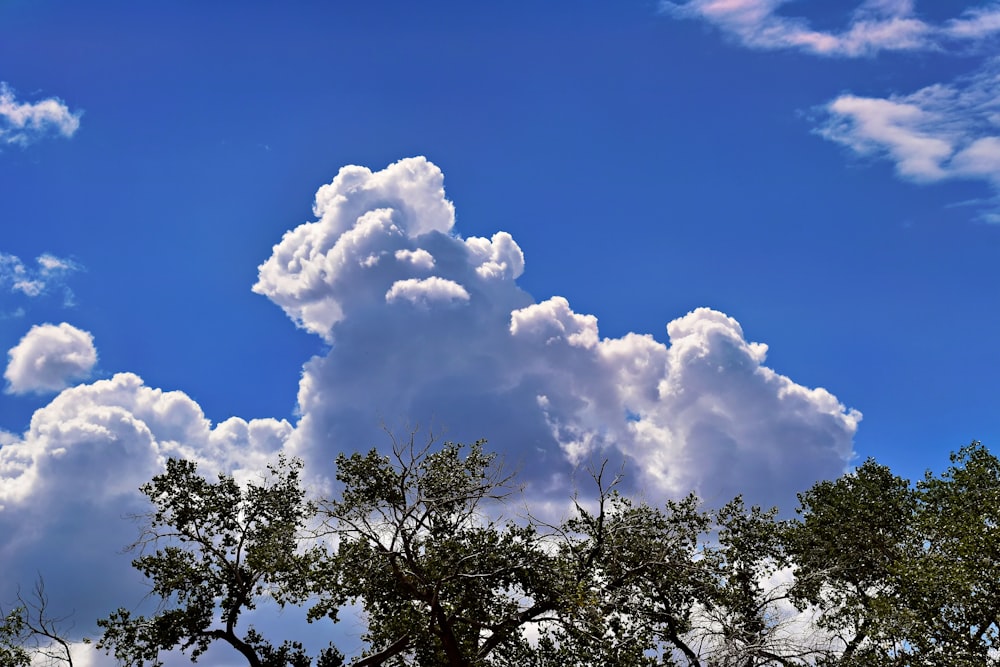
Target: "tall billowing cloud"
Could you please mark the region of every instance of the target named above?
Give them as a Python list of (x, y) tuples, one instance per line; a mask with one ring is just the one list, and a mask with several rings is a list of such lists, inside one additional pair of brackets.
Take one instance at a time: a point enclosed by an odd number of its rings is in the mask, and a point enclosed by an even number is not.
[[(829, 391), (804, 387), (765, 366), (767, 346), (749, 340), (735, 319), (704, 307), (668, 323), (666, 343), (644, 333), (601, 338), (596, 316), (574, 312), (566, 299), (556, 296), (537, 302), (515, 284), (525, 269), (524, 254), (509, 233), (463, 239), (455, 230), (454, 206), (445, 198), (442, 172), (425, 158), (412, 158), (378, 171), (348, 166), (316, 194), (315, 219), (288, 232), (261, 267), (255, 290), (279, 304), (296, 324), (324, 338), (330, 348), (305, 363), (298, 395), (300, 419), (294, 427), (285, 420), (232, 418), (213, 425), (187, 394), (148, 387), (138, 375), (127, 373), (65, 389), (34, 414), (24, 434), (0, 431), (0, 536), (0, 562), (4, 563), (0, 600), (12, 599), (16, 586), (44, 573), (55, 611), (74, 611), (84, 633), (95, 631), (89, 621), (142, 599), (142, 582), (120, 549), (135, 539), (136, 527), (122, 517), (150, 509), (136, 489), (162, 470), (168, 456), (195, 460), (204, 473), (229, 472), (243, 480), (259, 474), (280, 452), (305, 457), (311, 484), (322, 484), (336, 454), (384, 443), (380, 421), (396, 427), (419, 422), (455, 441), (486, 437), (530, 485), (530, 496), (566, 501), (568, 475), (579, 466), (603, 460), (626, 461), (629, 478), (654, 502), (696, 489), (713, 505), (743, 491), (752, 502), (789, 504), (793, 495), (819, 478), (839, 475), (849, 459), (860, 414), (845, 408)], [(34, 328), (11, 355), (7, 381), (20, 390), (55, 386), (92, 365), (90, 335), (66, 325)], [(95, 666), (111, 661), (93, 656)]]
[(57, 98), (48, 98), (33, 102), (24, 102), (17, 99), (14, 92), (7, 83), (0, 82), (0, 144), (12, 144), (26, 146), (42, 138), (54, 135), (69, 138), (79, 129), (81, 112), (72, 112), (66, 104)]
[(7, 393), (40, 393), (60, 391), (70, 385), (73, 381), (86, 378), (97, 361), (97, 355), (91, 334), (64, 322), (58, 325), (47, 324), (33, 326), (17, 345), (8, 351), (9, 363), (3, 376), (8, 382)]
[(306, 363), (298, 395), (301, 419), (291, 443), (296, 452), (327, 468), (334, 452), (371, 446), (380, 420), (392, 424), (421, 422), (441, 424), (454, 439), (488, 438), (533, 477), (565, 472), (576, 464), (606, 458), (631, 460), (629, 471), (653, 496), (678, 495), (695, 488), (715, 501), (742, 491), (759, 501), (788, 503), (794, 493), (818, 478), (840, 474), (850, 456), (860, 414), (846, 408), (826, 390), (804, 388), (764, 365), (766, 346), (748, 341), (737, 321), (709, 308), (697, 310), (668, 324), (669, 345), (640, 334), (601, 339), (595, 316), (575, 313), (561, 296), (536, 303), (514, 281), (524, 270), (524, 254), (510, 235), (501, 231), (488, 238), (463, 238), (454, 231), (454, 208), (444, 195), (442, 172), (426, 159), (413, 157), (376, 172), (360, 167), (346, 167), (316, 194), (315, 219), (287, 233), (261, 268), (254, 290), (271, 298), (300, 326), (323, 337), (332, 347)]

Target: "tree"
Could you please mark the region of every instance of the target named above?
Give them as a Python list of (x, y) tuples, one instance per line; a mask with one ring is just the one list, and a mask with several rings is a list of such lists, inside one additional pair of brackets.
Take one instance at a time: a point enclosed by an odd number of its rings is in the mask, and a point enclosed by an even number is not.
[(320, 513), (337, 545), (314, 572), (313, 592), (322, 599), (311, 611), (313, 618), (332, 613), (346, 601), (360, 602), (369, 623), (365, 639), (370, 647), (354, 665), (407, 665), (463, 667), (492, 664), (528, 651), (522, 628), (540, 620), (554, 605), (547, 575), (553, 564), (534, 526), (503, 519), (503, 502), (514, 491), (511, 481), (494, 454), (485, 453), (482, 440), (469, 447), (448, 442), (435, 451), (430, 443), (418, 447), (412, 434), (406, 442), (393, 439), (391, 455), (369, 453), (338, 456), (336, 477), (343, 487), (340, 498), (320, 504)]
[(28, 599), (18, 592), (16, 606), (7, 613), (0, 612), (0, 664), (4, 667), (27, 667), (32, 664), (53, 666), (61, 664), (73, 667), (71, 647), (62, 626), (69, 617), (53, 617), (49, 611), (49, 600), (45, 590), (44, 580), (39, 576)]
[(739, 496), (713, 513), (715, 540), (705, 546), (703, 558), (698, 562), (708, 573), (709, 583), (702, 597), (699, 618), (690, 633), (705, 663), (719, 667), (749, 667), (810, 665), (822, 652), (813, 637), (794, 624), (788, 586), (779, 575), (791, 565), (784, 544), (785, 523), (776, 520), (777, 508), (765, 511), (756, 506), (747, 507)]
[[(305, 522), (314, 512), (300, 484), (300, 462), (281, 459), (277, 465), (269, 468), (270, 478), (240, 486), (232, 476), (220, 475), (214, 483), (199, 475), (195, 462), (172, 459), (167, 462), (166, 471), (141, 488), (156, 509), (144, 518), (143, 532), (132, 548), (141, 552), (132, 565), (152, 581), (152, 593), (162, 598), (161, 607), (153, 617), (135, 616), (124, 607), (97, 623), (105, 630), (98, 645), (130, 667), (161, 666), (160, 653), (177, 647), (197, 659), (214, 641), (230, 645), (251, 667), (306, 666), (311, 662), (299, 645), (287, 642), (275, 647), (251, 627), (240, 631), (240, 617), (266, 595), (283, 601), (283, 583), (294, 580), (308, 566), (309, 554), (298, 552)], [(331, 649), (324, 654), (319, 664), (337, 665), (340, 657)]]
[(795, 582), (791, 592), (800, 609), (812, 606), (819, 610), (816, 625), (832, 634), (841, 646), (826, 661), (838, 665), (894, 665), (906, 652), (904, 618), (906, 584), (903, 578), (905, 566), (919, 551), (919, 538), (914, 529), (916, 497), (908, 481), (893, 475), (888, 468), (870, 459), (853, 472), (833, 481), (823, 481), (799, 495), (801, 519), (792, 523), (787, 534), (787, 547), (795, 568)]
[(31, 660), (31, 655), (25, 645), (24, 607), (16, 607), (6, 614), (1, 614), (0, 625), (0, 665), (7, 667), (29, 667)]
[(664, 510), (630, 500), (617, 492), (620, 474), (607, 481), (604, 466), (592, 473), (598, 491), (594, 503), (574, 500), (575, 515), (558, 527), (552, 527), (552, 539), (558, 543), (558, 566), (551, 587), (558, 602), (552, 621), (545, 627), (538, 650), (542, 665), (644, 665), (675, 664), (672, 655), (679, 652), (698, 665), (696, 653), (683, 638), (690, 629), (691, 612), (705, 584), (704, 572), (697, 562), (698, 540), (710, 521), (693, 495), (678, 502), (668, 502)]
[(977, 441), (951, 455), (951, 466), (938, 477), (930, 472), (914, 487), (871, 459), (853, 473), (832, 482), (821, 482), (800, 496), (802, 518), (788, 530), (788, 549), (797, 570), (793, 593), (800, 606), (813, 605), (820, 611), (816, 624), (838, 636), (842, 648), (822, 664), (843, 666), (964, 667), (998, 664), (997, 651), (1000, 647), (1000, 462)]
[[(228, 475), (211, 482), (200, 476), (194, 463), (176, 460), (142, 489), (156, 509), (147, 515), (133, 564), (148, 577), (163, 604), (149, 619), (121, 609), (99, 623), (105, 629), (99, 645), (131, 667), (159, 666), (161, 651), (179, 648), (197, 659), (214, 641), (229, 645), (253, 667), (335, 667), (345, 660), (332, 646), (313, 659), (295, 643), (274, 644), (240, 621), (265, 596), (282, 604), (311, 605), (308, 619), (336, 618), (345, 604), (358, 604), (366, 618), (365, 648), (350, 667), (710, 667), (970, 667), (1000, 663), (1000, 462), (976, 441), (951, 456), (951, 466), (938, 477), (928, 472), (915, 487), (872, 459), (837, 480), (820, 482), (799, 496), (798, 519), (780, 522), (775, 511), (746, 506), (739, 497), (716, 511), (704, 510), (694, 495), (655, 508), (619, 494), (620, 474), (607, 478), (604, 466), (592, 473), (597, 492), (589, 500), (576, 496), (571, 517), (556, 524), (509, 513), (515, 479), (483, 444), (416, 444), (412, 435), (383, 454), (376, 450), (336, 457), (337, 495), (325, 500), (307, 501), (300, 480), (301, 463), (280, 460), (260, 482), (241, 485)], [(50, 657), (72, 659), (55, 622), (48, 620), (44, 590), (38, 586), (34, 605), (22, 602), (0, 622), (0, 665), (27, 667), (33, 651), (44, 645)]]
[(907, 637), (912, 653), (921, 657), (921, 664), (960, 667), (977, 665), (1000, 664), (997, 654), (1000, 640), (1000, 461), (975, 440), (950, 456), (951, 466), (937, 478), (929, 472), (917, 485), (917, 527), (924, 547), (906, 570), (910, 631)]

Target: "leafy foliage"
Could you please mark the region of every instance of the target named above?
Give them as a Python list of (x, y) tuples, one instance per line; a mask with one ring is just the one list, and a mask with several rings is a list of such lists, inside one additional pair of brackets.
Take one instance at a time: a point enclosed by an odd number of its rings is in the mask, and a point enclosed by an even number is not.
[(951, 456), (952, 465), (938, 478), (929, 473), (917, 484), (918, 506), (916, 526), (924, 547), (917, 558), (906, 570), (912, 626), (906, 640), (927, 665), (971, 666), (997, 663), (998, 635), (1000, 631), (1000, 470), (1000, 462), (976, 441)]
[(301, 463), (283, 460), (270, 469), (271, 479), (240, 486), (232, 476), (220, 475), (215, 483), (200, 476), (195, 463), (183, 460), (168, 460), (165, 472), (140, 489), (155, 505), (140, 539), (133, 547), (142, 553), (132, 564), (152, 581), (152, 592), (163, 600), (162, 608), (152, 617), (136, 616), (123, 607), (98, 623), (105, 630), (98, 646), (112, 652), (123, 664), (136, 667), (161, 665), (160, 652), (178, 647), (197, 659), (215, 641), (225, 642), (242, 655), (251, 667), (304, 666), (310, 663), (300, 647), (289, 642), (275, 648), (251, 628), (241, 634), (238, 630), (241, 614), (255, 608), (258, 600), (267, 595), (282, 600), (283, 583), (290, 582), (309, 560), (297, 551), (305, 521), (314, 511), (299, 483)]
[(389, 457), (374, 451), (337, 458), (337, 479), (344, 487), (339, 499), (322, 504), (321, 513), (338, 546), (323, 562), (317, 592), (322, 598), (312, 615), (328, 614), (345, 600), (360, 602), (368, 619), (367, 641), (372, 648), (358, 664), (487, 665), (494, 654), (514, 655), (528, 650), (521, 629), (554, 607), (544, 574), (552, 568), (552, 559), (542, 547), (536, 527), (502, 519), (500, 503), (514, 490), (494, 454), (486, 454), (480, 441), (468, 448), (449, 442), (436, 451), (415, 445), (412, 436), (407, 442), (395, 442)]
[(892, 663), (904, 649), (904, 632), (901, 626), (901, 610), (906, 608), (902, 598), (907, 586), (903, 578), (904, 567), (919, 551), (919, 539), (912, 527), (917, 504), (916, 494), (907, 481), (893, 475), (888, 468), (869, 460), (854, 472), (831, 482), (825, 480), (799, 496), (801, 521), (792, 525), (787, 536), (789, 553), (796, 566), (796, 580), (791, 593), (800, 606), (812, 605), (821, 610), (816, 624), (840, 637), (843, 647), (838, 664), (876, 665)]
[(553, 582), (559, 602), (554, 622), (546, 629), (540, 648), (546, 664), (613, 665), (643, 665), (674, 664), (669, 656), (674, 649), (691, 652), (681, 637), (690, 629), (689, 617), (706, 579), (696, 561), (699, 535), (708, 526), (708, 516), (698, 510), (698, 501), (693, 495), (679, 502), (669, 502), (664, 510), (631, 501), (616, 491), (620, 476), (606, 483), (604, 468), (593, 474), (599, 492), (593, 511), (577, 499), (575, 503), (576, 514), (555, 531), (560, 541), (558, 579)]
[(0, 624), (0, 665), (7, 667), (29, 667), (32, 657), (25, 646), (24, 607), (16, 607), (4, 615)]
[[(105, 631), (99, 644), (128, 666), (161, 665), (160, 652), (177, 648), (197, 659), (214, 641), (230, 645), (253, 667), (338, 667), (346, 661), (332, 646), (313, 659), (297, 643), (272, 644), (240, 618), (263, 598), (309, 607), (309, 619), (336, 619), (344, 605), (356, 604), (366, 615), (365, 649), (349, 663), (353, 667), (591, 667), (968, 667), (1000, 664), (1000, 462), (976, 441), (952, 455), (950, 468), (913, 485), (871, 460), (837, 480), (820, 482), (799, 496), (798, 519), (780, 521), (776, 511), (746, 506), (740, 497), (716, 510), (703, 509), (695, 495), (654, 507), (619, 494), (620, 476), (607, 477), (604, 467), (592, 472), (596, 494), (575, 498), (569, 518), (552, 524), (529, 515), (510, 516), (515, 480), (483, 444), (416, 445), (413, 438), (393, 442), (391, 451), (344, 454), (336, 458), (337, 495), (307, 501), (300, 482), (301, 463), (281, 460), (260, 483), (240, 484), (225, 475), (212, 482), (200, 476), (193, 462), (175, 461), (142, 489), (153, 503), (133, 564), (149, 578), (162, 607), (149, 619), (120, 609), (100, 623)], [(17, 608), (0, 624), (0, 664), (25, 667), (23, 608)], [(321, 528), (307, 535), (306, 523)]]
[(929, 472), (916, 486), (892, 474), (889, 469), (870, 460), (856, 471), (833, 482), (821, 482), (800, 497), (802, 520), (789, 531), (789, 551), (797, 569), (793, 592), (800, 604), (813, 604), (822, 612), (817, 623), (839, 636), (843, 648), (822, 664), (845, 666), (887, 666), (966, 667), (1000, 664), (997, 655), (1000, 614), (1000, 536), (997, 526), (1000, 518), (1000, 462), (977, 441), (951, 455), (951, 467), (938, 477)]
[(703, 653), (709, 653), (713, 665), (735, 665), (803, 664), (800, 659), (813, 655), (813, 648), (797, 637), (788, 635), (784, 630), (784, 619), (780, 605), (788, 595), (783, 587), (774, 585), (770, 580), (789, 564), (782, 542), (784, 525), (775, 521), (776, 509), (765, 511), (755, 506), (747, 508), (739, 496), (715, 514), (717, 544), (707, 547), (704, 561), (711, 583), (702, 600), (704, 607), (700, 621), (693, 632)]

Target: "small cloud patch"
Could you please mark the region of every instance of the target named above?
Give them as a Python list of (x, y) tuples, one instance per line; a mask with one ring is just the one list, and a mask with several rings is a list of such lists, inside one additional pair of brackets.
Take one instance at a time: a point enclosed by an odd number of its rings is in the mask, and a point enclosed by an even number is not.
[(0, 82), (0, 144), (18, 145), (23, 147), (50, 136), (72, 137), (79, 128), (81, 112), (72, 112), (67, 105), (57, 98), (52, 97), (33, 102), (25, 102), (18, 100), (13, 89), (6, 82)]
[(16, 394), (56, 392), (68, 387), (75, 381), (88, 377), (98, 358), (91, 334), (66, 323), (56, 325), (48, 324), (33, 326), (17, 345), (8, 351), (9, 362), (4, 376), (8, 383), (6, 392)]

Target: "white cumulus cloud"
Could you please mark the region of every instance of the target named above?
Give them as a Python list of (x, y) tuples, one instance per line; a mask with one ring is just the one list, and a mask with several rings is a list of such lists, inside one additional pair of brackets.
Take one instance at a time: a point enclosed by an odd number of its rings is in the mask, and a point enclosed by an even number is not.
[(265, 419), (248, 421), (235, 417), (212, 426), (198, 405), (184, 393), (148, 387), (136, 374), (122, 373), (107, 379), (66, 389), (33, 415), (29, 429), (19, 437), (8, 434), (0, 439), (0, 535), (0, 562), (4, 562), (4, 577), (0, 584), (0, 600), (13, 599), (16, 585), (33, 581), (40, 572), (45, 578), (56, 607), (75, 599), (78, 631), (91, 632), (93, 621), (121, 604), (137, 603), (144, 594), (137, 578), (129, 571), (129, 556), (120, 550), (134, 541), (137, 528), (125, 516), (149, 510), (137, 489), (162, 470), (165, 459), (176, 455), (197, 461), (207, 475), (225, 471), (244, 479), (259, 474), (282, 448), (293, 426), (284, 420)]
[(79, 129), (81, 112), (72, 112), (67, 105), (57, 98), (48, 98), (33, 102), (22, 102), (17, 99), (14, 92), (7, 83), (0, 82), (0, 143), (13, 144), (25, 146), (49, 135), (71, 137)]
[(448, 302), (466, 302), (470, 298), (468, 293), (459, 283), (435, 276), (424, 279), (410, 278), (394, 282), (385, 295), (386, 301), (390, 303), (402, 300), (408, 301), (414, 304), (428, 304), (435, 301)]
[(87, 378), (97, 361), (97, 354), (91, 334), (64, 322), (58, 325), (46, 324), (33, 326), (17, 345), (8, 351), (9, 362), (4, 374), (8, 384), (7, 393), (40, 393), (60, 391), (75, 381)]
[(433, 256), (424, 249), (418, 249), (414, 251), (405, 250), (399, 250), (394, 254), (397, 260), (411, 263), (413, 266), (427, 270), (432, 269), (435, 263)]
[(711, 502), (722, 502), (739, 493), (764, 502), (788, 501), (780, 489), (792, 480), (817, 479), (842, 468), (851, 451), (851, 440), (862, 415), (846, 408), (828, 391), (803, 387), (765, 366), (766, 345), (747, 341), (737, 321), (717, 311), (702, 307), (668, 324), (669, 346), (635, 333), (618, 339), (599, 339), (595, 318), (573, 314), (564, 299), (556, 298), (514, 313), (511, 331), (527, 345), (544, 345), (551, 367), (540, 387), (539, 404), (555, 439), (571, 459), (582, 461), (617, 451), (638, 465), (646, 490), (672, 497), (694, 489)]
[(369, 311), (377, 302), (414, 301), (466, 302), (472, 298), (472, 288), (489, 291), (518, 277), (524, 269), (523, 253), (508, 233), (499, 232), (490, 239), (472, 237), (464, 240), (453, 233), (454, 207), (444, 194), (442, 172), (423, 157), (400, 160), (378, 173), (359, 166), (343, 167), (331, 183), (321, 187), (315, 197), (314, 212), (317, 218), (286, 233), (267, 261), (259, 267), (259, 278), (253, 289), (278, 304), (300, 326), (333, 341), (340, 324), (356, 314)]
[(0, 431), (0, 518), (1, 599), (9, 599), (17, 582), (31, 581), (39, 571), (62, 600), (77, 600), (76, 617), (88, 621), (142, 597), (141, 585), (120, 548), (134, 541), (136, 528), (122, 516), (149, 509), (136, 489), (162, 470), (166, 458), (176, 455), (197, 461), (204, 473), (229, 472), (244, 480), (259, 473), (279, 452), (304, 457), (311, 484), (321, 485), (337, 452), (361, 450), (385, 441), (379, 426), (421, 423), (458, 442), (487, 437), (528, 484), (532, 498), (566, 500), (570, 475), (579, 464), (603, 460), (626, 461), (630, 481), (653, 502), (696, 490), (713, 504), (744, 492), (750, 501), (791, 506), (793, 495), (820, 478), (840, 475), (851, 456), (853, 437), (861, 416), (824, 389), (805, 387), (766, 366), (766, 345), (748, 340), (738, 321), (705, 307), (669, 322), (666, 342), (636, 332), (617, 338), (601, 337), (596, 316), (574, 312), (566, 299), (556, 296), (537, 303), (514, 282), (525, 271), (524, 255), (509, 233), (463, 240), (454, 230), (454, 208), (445, 197), (442, 172), (425, 158), (412, 158), (377, 171), (348, 166), (317, 194), (316, 219), (288, 232), (260, 268), (255, 290), (276, 301), (295, 322), (331, 342), (328, 350), (305, 363), (298, 394), (299, 421), (230, 419), (213, 425), (189, 395), (147, 386), (138, 375), (127, 373), (65, 389), (34, 414), (24, 434)]
[[(556, 296), (536, 304), (514, 281), (525, 269), (523, 253), (510, 235), (501, 231), (488, 238), (462, 239), (453, 228), (454, 210), (444, 194), (442, 172), (424, 158), (411, 158), (377, 172), (349, 166), (317, 194), (316, 219), (288, 232), (261, 269), (255, 290), (274, 300), (299, 324), (332, 342), (330, 350), (306, 363), (299, 391), (300, 422), (291, 441), (292, 450), (320, 466), (335, 451), (369, 446), (376, 438), (381, 419), (391, 424), (428, 422), (446, 427), (448, 437), (466, 441), (485, 436), (537, 478), (569, 472), (575, 464), (605, 457), (630, 459), (633, 478), (658, 498), (698, 489), (715, 500), (743, 491), (758, 501), (786, 503), (815, 479), (840, 474), (849, 458), (860, 414), (846, 408), (826, 390), (803, 387), (765, 366), (766, 346), (746, 340), (738, 322), (715, 310), (699, 309), (668, 324), (669, 345), (645, 333), (601, 339), (596, 316), (574, 312), (566, 299)], [(399, 308), (403, 300), (420, 308)]]

